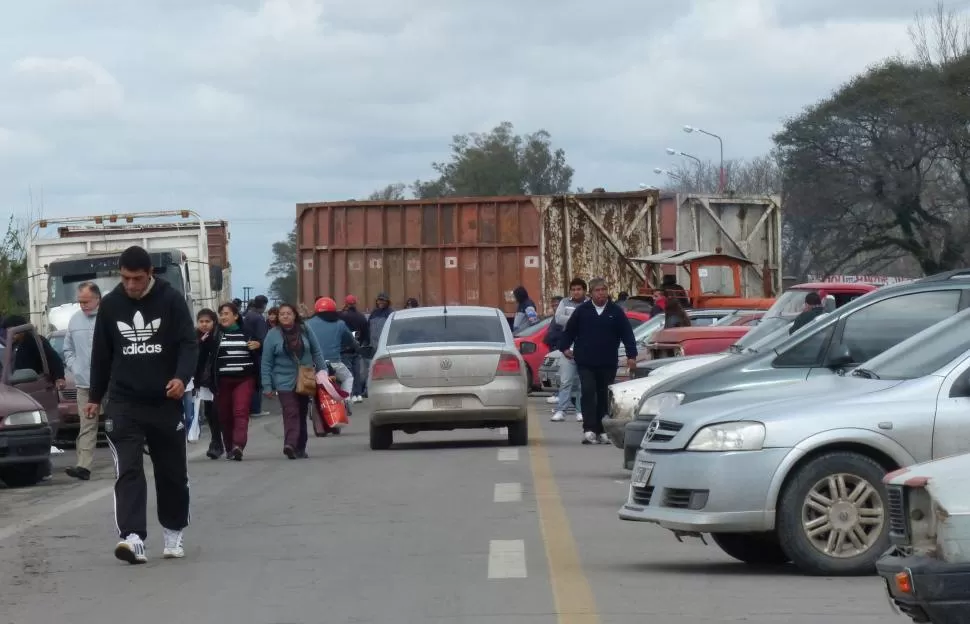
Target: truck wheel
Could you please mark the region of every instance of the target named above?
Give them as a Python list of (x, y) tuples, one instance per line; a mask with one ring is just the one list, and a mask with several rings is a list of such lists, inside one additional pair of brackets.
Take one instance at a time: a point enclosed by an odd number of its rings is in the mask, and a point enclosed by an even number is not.
[(876, 561), (889, 546), (887, 493), (882, 479), (886, 471), (881, 465), (866, 456), (852, 452), (838, 451), (824, 454), (810, 461), (795, 473), (782, 493), (778, 509), (777, 526), (780, 543), (797, 567), (810, 574), (828, 576), (866, 575), (874, 572)]
[(775, 533), (713, 533), (712, 537), (714, 541), (725, 553), (734, 558), (745, 563), (755, 565), (778, 565), (787, 563), (791, 560), (781, 547)]
[(393, 445), (393, 431), (388, 425), (380, 426), (370, 423), (370, 448), (373, 450), (387, 450)]
[(13, 488), (33, 486), (42, 481), (50, 472), (46, 461), (41, 463), (16, 465), (5, 468), (0, 472), (0, 479), (9, 487)]
[(523, 419), (509, 423), (507, 427), (508, 435), (508, 441), (510, 446), (528, 446), (528, 422), (527, 418), (523, 418)]

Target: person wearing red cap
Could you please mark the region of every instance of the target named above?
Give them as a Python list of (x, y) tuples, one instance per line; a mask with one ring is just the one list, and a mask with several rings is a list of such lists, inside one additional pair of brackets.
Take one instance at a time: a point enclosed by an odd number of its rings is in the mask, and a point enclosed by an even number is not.
[(352, 393), (354, 378), (352, 372), (344, 363), (342, 359), (342, 354), (345, 349), (356, 350), (358, 346), (356, 340), (345, 322), (341, 319), (336, 307), (336, 303), (331, 297), (321, 297), (314, 303), (315, 314), (307, 323), (307, 328), (312, 332), (320, 347), (323, 357), (332, 366), (342, 390), (350, 397)]
[(366, 373), (363, 365), (363, 358), (370, 353), (370, 330), (368, 321), (366, 316), (357, 310), (357, 298), (351, 294), (346, 296), (343, 309), (340, 316), (354, 336), (359, 346), (356, 350), (343, 352), (344, 364), (347, 365), (353, 376), (352, 401), (357, 404), (363, 401), (363, 390), (366, 379)]

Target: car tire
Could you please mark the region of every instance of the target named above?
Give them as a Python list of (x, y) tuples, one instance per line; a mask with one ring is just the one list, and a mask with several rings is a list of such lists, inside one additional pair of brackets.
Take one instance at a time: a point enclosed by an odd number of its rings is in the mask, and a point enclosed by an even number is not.
[(528, 446), (528, 421), (526, 417), (522, 419), (509, 423), (507, 427), (508, 435), (508, 441), (510, 446)]
[(534, 376), (530, 366), (528, 364), (526, 365), (527, 371), (527, 392), (530, 393), (539, 389), (540, 388), (536, 388), (534, 381)]
[(27, 487), (35, 485), (41, 482), (44, 478), (50, 474), (50, 469), (49, 464), (47, 461), (31, 464), (16, 465), (5, 468), (0, 472), (0, 478), (7, 486), (12, 488)]
[(714, 533), (711, 538), (726, 554), (739, 561), (753, 565), (779, 565), (787, 563), (791, 560), (781, 546), (775, 533)]
[(390, 427), (385, 425), (381, 426), (370, 423), (370, 448), (373, 450), (387, 450), (393, 445), (393, 431)]
[[(886, 473), (885, 468), (871, 458), (852, 452), (838, 451), (823, 454), (799, 468), (786, 485), (779, 502), (777, 516), (777, 531), (783, 548), (797, 567), (808, 574), (824, 576), (854, 576), (873, 574), (876, 561), (889, 547), (888, 497), (882, 479)], [(833, 527), (832, 519), (853, 525), (841, 535), (844, 542), (869, 544), (860, 554), (838, 557), (827, 555), (819, 547), (823, 535), (833, 539), (838, 527), (826, 532), (825, 526)], [(836, 501), (827, 514), (820, 513), (825, 507), (817, 498), (809, 503), (809, 495), (813, 493), (818, 497), (821, 488), (830, 493), (831, 483), (844, 493), (836, 496), (821, 495), (827, 500)], [(864, 489), (858, 504), (850, 501), (863, 481), (870, 489)], [(806, 524), (819, 524), (811, 530), (820, 532), (815, 541), (808, 535)], [(858, 525), (862, 534), (853, 533)], [(853, 534), (854, 540), (848, 537), (849, 532)], [(826, 547), (833, 543), (827, 539)], [(866, 520), (857, 523), (855, 519)]]

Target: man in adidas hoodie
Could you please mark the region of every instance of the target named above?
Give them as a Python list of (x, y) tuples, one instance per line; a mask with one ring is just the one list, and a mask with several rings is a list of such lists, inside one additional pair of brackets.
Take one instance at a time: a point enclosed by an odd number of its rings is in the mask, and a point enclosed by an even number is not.
[(158, 517), (164, 533), (164, 558), (184, 557), (182, 533), (189, 520), (189, 491), (186, 460), (186, 435), (181, 401), (186, 385), (196, 369), (198, 350), (193, 320), (183, 296), (164, 280), (154, 278), (151, 257), (145, 249), (132, 245), (120, 255), (121, 284), (103, 298), (94, 329), (89, 397), (85, 412), (95, 416), (106, 394), (105, 425), (116, 464), (115, 513), (121, 540), (115, 548), (115, 557), (132, 564), (146, 563), (147, 559), (144, 541), (147, 536), (147, 486), (143, 463), (143, 449), (147, 444), (155, 471)]

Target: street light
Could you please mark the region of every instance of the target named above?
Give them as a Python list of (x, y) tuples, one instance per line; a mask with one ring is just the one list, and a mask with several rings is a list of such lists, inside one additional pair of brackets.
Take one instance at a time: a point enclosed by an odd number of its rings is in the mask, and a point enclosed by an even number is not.
[(675, 179), (683, 180), (682, 176), (674, 172), (664, 169), (658, 167), (653, 169), (655, 174), (662, 175), (666, 175)]
[(639, 188), (643, 190), (659, 190), (656, 186), (650, 185), (648, 185), (644, 183), (639, 183)]
[(693, 155), (668, 147), (666, 150), (669, 155), (674, 156), (679, 156), (691, 159), (697, 162), (699, 166), (702, 166), (702, 161), (697, 157)]
[(726, 186), (726, 181), (724, 165), (724, 158), (723, 141), (721, 137), (715, 134), (702, 129), (688, 125), (684, 125), (683, 130), (687, 133), (692, 133), (695, 131), (717, 139), (720, 146), (720, 158), (719, 181), (719, 193), (723, 193)]

